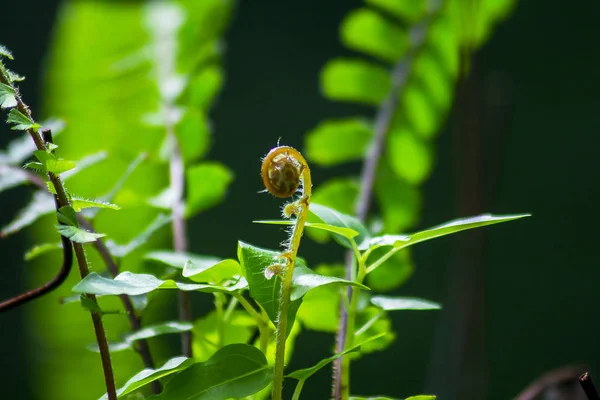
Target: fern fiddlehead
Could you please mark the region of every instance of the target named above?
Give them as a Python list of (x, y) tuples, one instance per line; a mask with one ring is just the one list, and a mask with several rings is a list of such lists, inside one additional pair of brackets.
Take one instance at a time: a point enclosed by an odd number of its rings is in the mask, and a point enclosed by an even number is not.
[(286, 146), (279, 146), (272, 149), (263, 160), (261, 171), (262, 180), (268, 192), (280, 198), (287, 198), (293, 196), (300, 189), (300, 197), (284, 206), (282, 211), (284, 218), (293, 218), (292, 228), (283, 252), (277, 261), (264, 271), (267, 278), (280, 277), (282, 280), (279, 309), (277, 321), (277, 328), (274, 379), (272, 396), (272, 400), (280, 400), (282, 395), (285, 351), (285, 346), (288, 330), (288, 311), (292, 286), (293, 271), (304, 227), (308, 214), (312, 184), (309, 166), (305, 159), (296, 149)]

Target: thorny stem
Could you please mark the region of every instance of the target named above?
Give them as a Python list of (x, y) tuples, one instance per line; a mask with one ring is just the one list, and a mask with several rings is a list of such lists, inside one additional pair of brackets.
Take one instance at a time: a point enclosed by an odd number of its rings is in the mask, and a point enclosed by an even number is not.
[[(375, 117), (374, 124), (374, 133), (369, 152), (364, 162), (361, 174), (361, 180), (358, 198), (356, 205), (356, 213), (358, 220), (365, 222), (370, 207), (372, 194), (378, 166), (384, 146), (385, 139), (390, 129), (395, 112), (414, 59), (414, 53), (419, 49), (423, 42), (430, 18), (425, 18), (425, 20), (415, 26), (411, 32), (411, 36), (414, 40), (413, 50), (397, 62), (392, 71), (392, 84), (389, 92), (385, 100), (381, 105)], [(350, 366), (347, 356), (343, 356), (334, 362), (333, 375), (333, 396), (335, 400), (347, 399), (349, 395), (349, 386), (342, 390), (342, 382), (349, 382)], [(346, 340), (348, 331), (354, 329), (350, 324), (350, 319), (354, 320), (354, 317), (349, 315), (343, 304), (340, 305), (340, 322), (336, 340), (336, 352), (341, 352), (349, 346)], [(346, 258), (346, 279), (352, 279), (352, 271), (353, 255), (349, 252)], [(430, 17), (439, 9), (441, 0), (433, 0), (430, 12)], [(353, 302), (352, 295), (357, 289), (347, 288), (348, 294)]]
[[(286, 151), (300, 163), (302, 169), (303, 189), (302, 197), (297, 202), (298, 210), (293, 229), (289, 246), (283, 255), (288, 261), (283, 274), (281, 289), (281, 295), (277, 320), (276, 339), (276, 346), (272, 400), (281, 400), (282, 396), (285, 362), (285, 348), (288, 330), (288, 311), (292, 286), (293, 271), (304, 227), (308, 214), (309, 206), (312, 190), (312, 181), (308, 164), (302, 155), (294, 149), (285, 147)], [(276, 275), (275, 279), (279, 279)]]
[[(92, 311), (91, 314), (97, 341), (99, 347), (102, 363), (108, 400), (117, 400), (113, 371), (106, 337), (100, 314)], [(18, 110), (32, 120), (32, 114), (28, 106), (23, 102), (17, 89), (8, 78), (4, 65), (0, 61), (0, 82), (11, 87), (15, 90), (15, 97)], [(52, 173), (47, 174), (56, 191), (57, 202), (62, 207), (71, 205), (65, 189), (59, 176)], [(88, 264), (82, 244), (73, 242), (73, 247), (78, 263), (82, 279), (89, 274)], [(40, 134), (34, 129), (27, 129), (37, 149), (43, 151), (47, 150), (46, 143)], [(88, 295), (93, 302), (97, 303), (95, 296)]]
[[(114, 278), (119, 274), (119, 269), (104, 242), (99, 238), (93, 243), (96, 249), (103, 260), (108, 270)], [(132, 329), (136, 331), (141, 329), (141, 323), (140, 319), (136, 314), (135, 309), (129, 295), (121, 295), (120, 298), (128, 316)], [(136, 351), (139, 353), (146, 368), (154, 369), (154, 364), (147, 341), (144, 339), (137, 340), (137, 347)], [(45, 182), (37, 175), (26, 171), (29, 181), (42, 190), (47, 190)], [(95, 232), (95, 230), (90, 222), (82, 214), (77, 214), (77, 220), (80, 226), (89, 231)], [(160, 393), (162, 389), (159, 381), (152, 381), (151, 387), (154, 394)], [(69, 249), (72, 254), (72, 250), (69, 242)], [(0, 303), (0, 311), (2, 311), (2, 303)], [(67, 238), (61, 237), (64, 242)], [(72, 255), (69, 264), (70, 265), (72, 261)]]

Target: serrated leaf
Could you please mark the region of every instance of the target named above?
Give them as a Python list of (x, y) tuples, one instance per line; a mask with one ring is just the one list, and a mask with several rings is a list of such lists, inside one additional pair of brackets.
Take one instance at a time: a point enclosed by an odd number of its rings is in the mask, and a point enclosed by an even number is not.
[[(321, 123), (314, 129), (306, 134), (305, 142), (306, 144), (306, 155), (311, 161), (324, 166), (331, 166), (346, 162), (358, 160), (362, 159), (365, 155), (372, 136), (372, 130), (370, 125), (367, 121), (357, 118), (345, 118), (347, 119), (327, 120)], [(345, 145), (340, 146), (341, 142)]]
[[(323, 223), (318, 223), (306, 222), (304, 227), (321, 230), (337, 234), (344, 237), (344, 238), (351, 239), (359, 235), (359, 233), (353, 229), (330, 225)], [(253, 223), (261, 224), (274, 225), (294, 225), (295, 221), (285, 220), (261, 220), (257, 221), (253, 221)]]
[(383, 10), (389, 13), (402, 21), (410, 23), (414, 23), (425, 17), (427, 10), (427, 2), (423, 0), (400, 1), (394, 0), (365, 0), (365, 3)]
[(120, 210), (120, 206), (99, 200), (93, 199), (86, 199), (78, 197), (73, 196), (71, 200), (72, 206), (76, 212), (80, 212), (82, 210), (86, 208), (100, 208), (105, 209)]
[[(277, 277), (270, 279), (265, 278), (265, 270), (280, 261), (282, 253), (256, 247), (240, 241), (238, 247), (238, 257), (250, 290), (250, 296), (262, 306), (273, 323), (277, 320), (281, 283), (281, 279)], [(344, 286), (349, 285), (367, 289), (365, 286), (336, 277), (320, 275), (307, 268), (301, 259), (297, 259), (292, 278), (292, 289), (288, 314), (289, 321), (288, 325), (290, 330), (303, 296), (310, 290), (324, 285), (335, 284)]]
[(391, 132), (387, 140), (387, 153), (391, 168), (398, 177), (414, 185), (419, 185), (428, 177), (432, 170), (433, 166), (433, 157), (430, 145), (406, 129), (398, 129)]
[(368, 62), (360, 59), (335, 59), (329, 61), (324, 67), (320, 76), (321, 89), (324, 96), (332, 100), (342, 101), (377, 106), (381, 104), (389, 93), (391, 86), (391, 81), (390, 72), (380, 66)]
[(17, 216), (7, 225), (2, 230), (0, 236), (7, 236), (18, 231), (30, 225), (41, 217), (55, 211), (55, 206), (53, 197), (48, 193), (40, 191), (36, 191), (27, 206), (18, 212)]
[(155, 396), (155, 400), (168, 399), (221, 400), (232, 398), (241, 398), (254, 394), (268, 385), (272, 378), (272, 369), (268, 364), (264, 354), (258, 349), (250, 345), (237, 343), (225, 346), (214, 354), (208, 361), (195, 364), (178, 374), (168, 382), (161, 394)]
[(24, 258), (25, 261), (30, 261), (37, 257), (50, 251), (62, 249), (62, 245), (59, 241), (58, 243), (45, 243), (37, 245), (32, 248), (25, 253)]
[(372, 304), (386, 311), (399, 310), (432, 310), (441, 309), (441, 305), (437, 303), (427, 300), (416, 298), (384, 296), (379, 295), (377, 296), (373, 296), (370, 300)]
[(407, 32), (398, 26), (387, 20), (373, 10), (362, 8), (349, 13), (345, 18), (341, 27), (341, 37), (344, 44), (349, 48), (355, 50), (360, 51), (388, 62), (395, 62), (406, 53), (409, 47), (409, 38)]
[(148, 239), (158, 230), (171, 221), (171, 217), (164, 214), (159, 214), (143, 232), (124, 245), (120, 245), (111, 240), (107, 240), (106, 245), (113, 256), (122, 258), (129, 254), (140, 247), (147, 242)]
[(81, 243), (86, 243), (95, 242), (97, 239), (105, 236), (105, 234), (90, 232), (86, 230), (74, 226), (66, 225), (56, 225), (58, 232), (63, 236), (74, 242)]
[[(183, 357), (174, 357), (166, 362), (160, 368), (154, 369), (145, 369), (135, 375), (125, 383), (122, 387), (117, 390), (117, 398), (122, 398), (128, 394), (152, 382), (170, 375), (184, 370), (194, 364), (194, 359)], [(106, 394), (98, 400), (108, 400), (108, 395)]]
[(217, 204), (223, 199), (228, 187), (233, 179), (233, 173), (222, 164), (214, 162), (206, 162), (191, 167), (187, 169), (186, 174), (187, 191), (186, 206), (186, 216), (190, 217), (200, 212)]
[(209, 284), (192, 284), (177, 282), (170, 280), (161, 280), (150, 274), (138, 274), (127, 271), (118, 275), (113, 279), (106, 278), (92, 272), (79, 282), (72, 290), (77, 293), (85, 293), (99, 295), (139, 295), (149, 293), (158, 289), (178, 289), (184, 291), (198, 291), (211, 293), (216, 292), (221, 292), (228, 293), (243, 289), (247, 286), (247, 282), (242, 278), (234, 284), (229, 286), (221, 286)]
[(47, 151), (41, 150), (35, 150), (34, 154), (42, 164), (44, 166), (44, 170), (56, 174), (60, 174), (67, 171), (74, 169), (76, 166), (75, 162), (59, 158), (55, 155)]
[(14, 89), (6, 84), (0, 83), (0, 108), (4, 109), (16, 107), (17, 106), (16, 93)]
[(15, 125), (10, 129), (15, 130), (25, 130), (32, 129), (37, 131), (38, 128), (40, 128), (40, 125), (35, 123), (32, 119), (22, 113), (18, 109), (14, 108), (9, 111), (7, 122)]
[(20, 82), (25, 80), (25, 77), (21, 75), (17, 74), (12, 71), (7, 69), (6, 71), (8, 78), (9, 81), (12, 82)]
[[(309, 207), (309, 211), (326, 224), (343, 228), (349, 228), (359, 233), (359, 235), (354, 239), (359, 249), (363, 250), (368, 248), (368, 240), (371, 238), (369, 232), (359, 220), (353, 217), (316, 203), (312, 202)], [(352, 248), (351, 242), (346, 238), (338, 234), (334, 234), (333, 236), (335, 240), (343, 246), (348, 248)]]
[(303, 369), (297, 370), (293, 372), (286, 375), (287, 378), (291, 378), (296, 379), (301, 381), (305, 381), (321, 369), (332, 362), (346, 354), (359, 351), (362, 345), (378, 338), (383, 335), (378, 335), (368, 339), (341, 352), (339, 352), (330, 357), (324, 359), (318, 362), (315, 366)]

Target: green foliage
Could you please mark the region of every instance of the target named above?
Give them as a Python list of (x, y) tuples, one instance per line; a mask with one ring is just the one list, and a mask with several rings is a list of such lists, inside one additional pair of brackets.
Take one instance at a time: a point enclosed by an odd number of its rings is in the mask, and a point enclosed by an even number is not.
[(7, 123), (14, 125), (10, 129), (17, 130), (26, 130), (31, 129), (36, 130), (41, 126), (35, 123), (32, 119), (22, 113), (15, 108), (12, 108), (8, 115)]
[(169, 381), (161, 395), (151, 397), (155, 399), (190, 399), (199, 400), (237, 398), (248, 396), (254, 394), (268, 385), (272, 375), (272, 371), (263, 353), (254, 347), (246, 344), (233, 344), (222, 348), (213, 355), (208, 361), (197, 363), (189, 367)]

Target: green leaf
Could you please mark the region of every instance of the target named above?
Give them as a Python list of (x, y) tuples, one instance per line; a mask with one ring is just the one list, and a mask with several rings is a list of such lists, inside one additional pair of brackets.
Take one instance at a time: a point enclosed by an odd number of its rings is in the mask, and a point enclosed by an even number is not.
[(206, 265), (208, 264), (213, 265), (219, 262), (221, 260), (216, 257), (198, 255), (186, 252), (178, 252), (171, 250), (159, 250), (157, 251), (153, 251), (145, 255), (144, 259), (155, 261), (170, 266), (174, 268), (183, 269), (186, 263), (189, 261), (199, 265)]
[(158, 336), (166, 334), (183, 332), (190, 331), (193, 327), (192, 323), (186, 322), (174, 321), (170, 321), (149, 326), (129, 334), (125, 336), (125, 342), (133, 342), (138, 340), (147, 339)]
[(374, 237), (370, 239), (369, 244), (369, 249), (375, 249), (381, 247), (388, 246), (399, 247), (406, 242), (410, 241), (410, 237), (406, 235), (384, 235), (382, 236)]
[(400, 297), (382, 296), (374, 296), (370, 298), (371, 303), (385, 311), (398, 310), (428, 310), (441, 309), (441, 305), (437, 303), (427, 300), (416, 298)]
[(8, 77), (9, 82), (20, 82), (26, 79), (25, 78), (25, 77), (21, 75), (17, 74), (10, 70), (6, 69), (6, 73)]
[(2, 45), (0, 45), (0, 58), (3, 57), (5, 57), (11, 60), (13, 60), (13, 56), (11, 52), (4, 46)]
[(253, 346), (245, 344), (231, 344), (217, 351), (208, 361), (195, 364), (180, 373), (168, 382), (162, 393), (154, 397), (156, 400), (167, 399), (210, 400), (224, 400), (230, 398), (240, 398), (252, 395), (267, 386), (272, 378), (272, 370), (262, 352)]
[(61, 177), (66, 180), (78, 174), (84, 170), (108, 158), (108, 153), (105, 151), (98, 151), (98, 152), (91, 154), (85, 156), (75, 163), (76, 167), (70, 170), (65, 172)]
[(57, 215), (59, 222), (64, 223), (62, 224), (78, 227), (77, 215), (73, 207), (69, 206), (64, 206), (59, 208)]
[[(305, 140), (306, 146), (306, 155), (311, 161), (324, 166), (330, 166), (350, 161), (358, 160), (364, 157), (372, 135), (371, 125), (366, 120), (355, 118), (347, 118), (336, 120), (327, 120), (321, 123), (313, 130), (307, 133)], [(343, 143), (343, 147), (339, 145)]]
[(387, 142), (387, 157), (390, 162), (391, 167), (398, 177), (413, 185), (419, 185), (428, 177), (433, 167), (433, 156), (429, 144), (406, 129), (398, 129), (392, 131), (388, 137)]
[(236, 343), (246, 343), (252, 338), (253, 334), (256, 330), (256, 323), (254, 319), (244, 311), (236, 310), (225, 321), (214, 311), (203, 317), (195, 321), (193, 331), (193, 341), (192, 346), (194, 358), (199, 361), (204, 361), (208, 359), (220, 348), (219, 344), (224, 346)]
[(164, 214), (159, 214), (153, 221), (142, 233), (132, 239), (131, 241), (124, 245), (120, 245), (111, 240), (107, 240), (106, 245), (113, 256), (121, 258), (124, 257), (140, 247), (147, 242), (150, 237), (158, 230), (171, 221), (171, 217)]
[(16, 93), (12, 87), (2, 83), (0, 83), (0, 108), (3, 109), (12, 108), (17, 106)]
[[(388, 292), (402, 286), (410, 277), (415, 269), (411, 258), (410, 249), (407, 248), (396, 253), (377, 268), (367, 275), (367, 285), (373, 290), (379, 292)], [(384, 254), (387, 249), (377, 250), (371, 257), (376, 256), (375, 259)]]
[[(270, 279), (265, 278), (265, 270), (280, 261), (282, 253), (256, 247), (240, 241), (238, 247), (238, 257), (248, 283), (251, 297), (259, 303), (265, 310), (271, 321), (275, 322), (277, 318), (281, 285), (281, 279), (277, 277)], [(297, 259), (292, 278), (292, 289), (288, 314), (290, 321), (288, 325), (290, 330), (303, 296), (312, 289), (328, 284), (349, 285), (369, 289), (365, 286), (336, 277), (320, 275), (307, 268), (301, 259)]]
[(40, 125), (35, 123), (32, 119), (25, 115), (15, 108), (10, 110), (8, 117), (7, 122), (15, 125), (10, 129), (15, 130), (25, 130), (32, 129), (36, 131), (40, 128)]
[(378, 205), (382, 216), (385, 232), (399, 232), (414, 225), (418, 220), (421, 211), (422, 197), (419, 191), (414, 187), (399, 177), (391, 170), (387, 156), (380, 162), (375, 184), (375, 191)]
[(113, 279), (106, 278), (92, 272), (78, 283), (72, 290), (77, 293), (85, 293), (99, 295), (139, 295), (149, 293), (157, 289), (178, 289), (183, 291), (222, 292), (228, 293), (245, 288), (248, 285), (244, 278), (232, 285), (228, 286), (221, 286), (209, 284), (193, 284), (177, 282), (170, 280), (161, 280), (150, 274), (138, 274), (127, 271), (118, 275)]
[(97, 239), (105, 236), (105, 234), (96, 233), (87, 231), (78, 227), (69, 225), (61, 225), (57, 224), (56, 227), (59, 233), (63, 236), (74, 242), (81, 243), (86, 243), (95, 242)]
[(209, 124), (204, 114), (195, 108), (188, 108), (182, 118), (175, 127), (175, 132), (179, 142), (183, 159), (185, 163), (197, 160), (202, 157), (208, 152), (210, 145), (210, 131)]
[(202, 69), (195, 77), (190, 80), (188, 88), (188, 96), (190, 107), (199, 108), (207, 112), (209, 108), (222, 85), (224, 80), (222, 68), (215, 65), (212, 65)]
[(62, 245), (59, 241), (58, 243), (45, 243), (36, 245), (25, 253), (24, 258), (25, 261), (30, 261), (37, 257), (50, 251), (62, 249)]
[(389, 62), (396, 62), (399, 58), (405, 54), (409, 47), (409, 38), (407, 32), (402, 29), (375, 12), (369, 9), (362, 8), (354, 11), (348, 14), (342, 24), (341, 29), (341, 37), (344, 44), (351, 49), (363, 52)]
[[(350, 396), (349, 400), (399, 400), (390, 397), (380, 396), (372, 397), (352, 396)], [(408, 400), (410, 399), (405, 399)]]
[[(365, 226), (357, 219), (351, 216), (343, 214), (337, 211), (319, 204), (312, 202), (309, 207), (309, 211), (326, 224), (343, 228), (349, 228), (359, 233), (355, 240), (356, 243), (359, 249), (363, 250), (367, 248), (370, 235)], [(338, 234), (334, 234), (334, 239), (343, 246), (348, 248), (352, 248), (351, 242), (346, 238)]]
[(302, 323), (302, 326), (308, 329), (321, 332), (336, 333), (338, 329), (339, 315), (339, 302), (342, 289), (331, 285), (329, 286), (325, 286), (316, 288), (308, 292), (303, 298), (302, 303), (297, 313), (297, 320)]
[[(194, 364), (194, 359), (183, 357), (175, 357), (167, 361), (161, 368), (153, 369), (145, 369), (140, 372), (127, 381), (124, 386), (117, 390), (117, 397), (121, 398), (134, 391), (152, 382), (167, 376), (184, 370)], [(106, 394), (98, 400), (108, 400), (108, 395)]]
[(206, 162), (188, 168), (186, 172), (187, 191), (186, 208), (186, 216), (189, 217), (215, 205), (222, 200), (229, 185), (233, 179), (233, 173), (220, 163), (212, 162)]
[(363, 342), (353, 346), (341, 352), (337, 353), (330, 357), (324, 359), (318, 362), (315, 366), (303, 369), (297, 370), (291, 373), (286, 375), (287, 378), (291, 378), (296, 379), (301, 381), (305, 381), (321, 369), (332, 362), (346, 354), (353, 352), (358, 352), (363, 344), (372, 341), (384, 335), (381, 334), (374, 337), (368, 339)]
[(356, 318), (356, 333), (354, 341), (356, 343), (365, 342), (368, 338), (377, 337), (373, 340), (365, 343), (361, 346), (361, 355), (383, 350), (390, 346), (396, 336), (392, 327), (391, 321), (385, 312), (374, 306), (369, 306), (359, 312)]
[(80, 212), (82, 209), (89, 208), (100, 208), (116, 210), (120, 210), (120, 206), (99, 200), (93, 199), (85, 199), (73, 196), (71, 200), (72, 200), (72, 206), (76, 212)]
[(230, 259), (226, 259), (215, 263), (203, 263), (197, 264), (192, 261), (187, 261), (184, 267), (182, 275), (187, 278), (195, 282), (203, 282), (220, 283), (224, 281), (233, 279), (233, 277), (241, 275), (241, 269), (240, 265), (236, 260)]
[[(389, 93), (391, 86), (391, 80), (389, 71), (379, 66), (360, 59), (332, 59), (324, 66), (320, 77), (322, 94), (329, 99), (348, 102), (377, 106), (381, 104)], [(340, 149), (344, 146), (336, 146)]]
[(531, 214), (499, 215), (485, 214), (472, 217), (458, 219), (409, 235), (411, 240), (401, 243), (403, 244), (395, 248), (403, 248), (424, 241), (451, 234), (462, 231), (499, 223), (511, 221), (531, 216)]
[(47, 151), (41, 150), (35, 150), (34, 154), (42, 164), (44, 166), (44, 170), (56, 174), (60, 174), (75, 168), (76, 166), (75, 162), (58, 158), (57, 156)]
[[(353, 229), (341, 227), (330, 225), (323, 223), (318, 223), (306, 222), (304, 227), (310, 228), (317, 229), (329, 232), (335, 233), (348, 239), (351, 239), (359, 235), (359, 233)], [(276, 225), (294, 225), (296, 221), (284, 220), (262, 220), (258, 221), (253, 221), (253, 223), (261, 224)]]
[(5, 237), (18, 231), (30, 225), (42, 216), (49, 214), (55, 211), (55, 206), (53, 197), (48, 193), (40, 191), (36, 191), (31, 200), (23, 209), (19, 211), (17, 215), (9, 224), (2, 228), (0, 236)]
[(404, 399), (407, 400), (436, 400), (437, 396), (433, 395), (419, 395), (415, 396), (412, 396), (408, 398)]
[(410, 23), (414, 23), (424, 18), (427, 12), (427, 2), (423, 0), (400, 1), (394, 0), (365, 0), (366, 4), (382, 9), (402, 21)]

